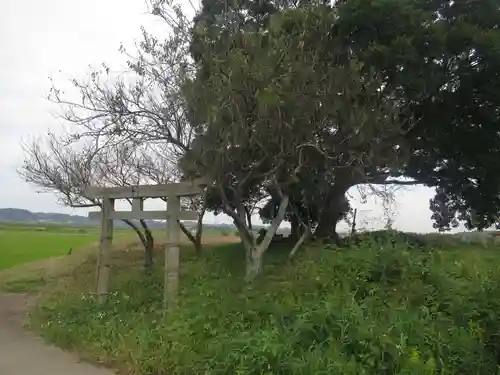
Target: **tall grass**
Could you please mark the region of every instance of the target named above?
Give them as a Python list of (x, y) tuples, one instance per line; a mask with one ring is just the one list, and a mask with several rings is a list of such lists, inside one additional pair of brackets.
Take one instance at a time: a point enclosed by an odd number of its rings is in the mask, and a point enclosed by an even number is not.
[(112, 293), (106, 304), (99, 306), (91, 293), (94, 263), (90, 261), (44, 296), (33, 316), (33, 326), (52, 342), (79, 351), (84, 357), (119, 368), (126, 373), (159, 375), (184, 374), (263, 374), (268, 375), (353, 374), (443, 374), (486, 375), (497, 374), (500, 361), (500, 272), (497, 264), (500, 257), (494, 250), (460, 251), (411, 248), (397, 241), (379, 242), (362, 241), (350, 249), (336, 250), (313, 248), (303, 251), (294, 263), (286, 262), (286, 249), (273, 249), (267, 254), (263, 276), (250, 286), (243, 282), (243, 254), (239, 246), (221, 246), (207, 250), (201, 259), (187, 251), (183, 252), (179, 308), (167, 317), (161, 314), (162, 276), (159, 268), (152, 277), (145, 277), (140, 268), (140, 254), (115, 254)]

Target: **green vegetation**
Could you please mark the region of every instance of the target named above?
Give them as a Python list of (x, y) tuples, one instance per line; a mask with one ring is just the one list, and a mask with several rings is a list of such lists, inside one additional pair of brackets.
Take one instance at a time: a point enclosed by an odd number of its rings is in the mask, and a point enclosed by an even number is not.
[(3, 231), (11, 230), (22, 231), (33, 231), (56, 232), (60, 233), (63, 232), (76, 233), (74, 232), (83, 233), (98, 233), (98, 226), (88, 226), (84, 227), (80, 226), (76, 226), (64, 225), (60, 223), (52, 223), (30, 222), (11, 222), (7, 221), (1, 222), (0, 220), (0, 230)]
[(375, 246), (381, 246), (384, 244), (403, 244), (409, 248), (414, 249), (434, 249), (447, 250), (451, 248), (470, 249), (475, 250), (479, 247), (487, 248), (495, 245), (496, 242), (493, 236), (487, 232), (467, 232), (455, 234), (440, 234), (432, 233), (426, 234), (408, 233), (395, 230), (377, 230), (379, 231), (363, 232), (357, 233), (355, 237), (350, 239), (350, 243), (359, 243), (360, 241), (364, 243), (370, 242)]
[[(75, 101), (53, 86), (49, 97), (60, 106), (72, 137), (54, 133), (25, 146), (25, 161), (19, 172), (26, 182), (55, 193), (66, 206), (100, 205), (81, 189), (88, 184), (114, 186), (210, 177), (205, 191), (198, 198), (184, 200), (183, 207), (200, 212), (224, 213), (232, 219), (243, 245), (201, 249), (201, 224), (191, 240), (198, 251), (196, 255), (183, 251), (179, 308), (165, 318), (161, 311), (162, 260), (152, 263), (153, 237), (144, 222), (133, 227), (145, 250), (116, 254), (112, 297), (103, 305), (97, 304), (91, 293), (95, 260), (85, 263), (43, 299), (32, 322), (49, 340), (135, 374), (399, 374), (498, 374), (500, 369), (499, 256), (490, 246), (494, 241), (481, 234), (462, 243), (459, 238), (380, 232), (355, 236), (345, 249), (336, 228), (341, 220), (356, 224), (349, 191), (369, 185), (368, 194), (383, 198), (388, 228), (392, 227), (390, 186), (423, 184), (437, 189), (430, 205), (434, 227), (444, 232), (463, 223), (468, 228), (484, 229), (500, 224), (500, 149), (499, 144), (500, 88), (500, 10), (497, 0), (468, 1), (420, 0), (349, 0), (329, 2), (203, 0), (194, 20), (184, 15), (175, 1), (155, 1), (152, 13), (160, 17), (170, 33), (155, 36), (143, 30), (135, 51), (121, 49), (128, 69), (126, 82), (105, 64), (70, 82), (80, 93)], [(290, 222), (291, 241), (280, 248), (273, 240), (282, 221)], [(270, 226), (257, 237), (251, 216), (257, 214)], [(315, 239), (292, 263), (286, 254)], [(232, 229), (220, 233), (229, 240)], [(28, 282), (10, 288), (30, 288)]]
[[(0, 270), (26, 263), (55, 257), (68, 254), (70, 249), (75, 250), (81, 246), (97, 242), (99, 238), (99, 232), (97, 227), (88, 227), (66, 226), (55, 224), (36, 224), (14, 223), (4, 222), (0, 224)], [(208, 226), (204, 231), (205, 237), (228, 236), (230, 231), (229, 229), (212, 227)], [(120, 240), (126, 238), (135, 239), (134, 234), (130, 229), (115, 228), (115, 239)], [(160, 239), (163, 238), (163, 231), (156, 229), (152, 232)]]
[(366, 238), (353, 247), (342, 249), (310, 248), (300, 253), (294, 264), (286, 261), (288, 249), (272, 247), (266, 255), (263, 275), (250, 284), (244, 282), (244, 250), (236, 245), (209, 247), (201, 258), (183, 250), (180, 305), (176, 312), (164, 318), (161, 311), (162, 287), (161, 260), (156, 261), (158, 268), (152, 277), (144, 277), (140, 253), (114, 253), (113, 293), (107, 303), (100, 306), (92, 296), (94, 260), (90, 260), (71, 275), (46, 292), (33, 316), (32, 324), (44, 337), (64, 347), (78, 350), (85, 358), (117, 367), (126, 373), (143, 374), (417, 374), (496, 374), (498, 369), (500, 320), (497, 313), (500, 308), (500, 271), (497, 266), (500, 256), (494, 249), (460, 249), (436, 250), (425, 243), (425, 251), (408, 247), (396, 236), (389, 241), (375, 241)]
[[(24, 146), (25, 160), (19, 172), (24, 181), (56, 194), (62, 203), (73, 208), (100, 204), (86, 196), (81, 186), (96, 184), (111, 186), (147, 184), (206, 176), (211, 181), (203, 194), (182, 204), (201, 213), (223, 213), (231, 217), (240, 234), (247, 252), (247, 277), (249, 281), (260, 273), (263, 255), (281, 222), (288, 221), (298, 245), (310, 235), (319, 240), (338, 238), (337, 227), (340, 220), (351, 219), (351, 189), (370, 185), (369, 193), (390, 201), (390, 186), (420, 184), (435, 187), (436, 194), (429, 204), (435, 227), (445, 231), (462, 223), (468, 228), (486, 229), (500, 223), (499, 172), (500, 66), (500, 10), (497, 0), (468, 1), (422, 0), (347, 0), (330, 2), (275, 0), (202, 0), (194, 18), (183, 13), (180, 1), (153, 1), (149, 10), (166, 24), (165, 32), (158, 35), (143, 30), (134, 50), (121, 49), (127, 68), (127, 82), (108, 64), (94, 68), (85, 76), (70, 79), (80, 95), (69, 97), (59, 87), (51, 87), (49, 98), (61, 107), (62, 118), (73, 136), (53, 132)], [(269, 223), (268, 235), (258, 240), (253, 234), (252, 213)], [(143, 224), (135, 230), (144, 246), (148, 266), (152, 245), (150, 234)], [(200, 232), (190, 238), (201, 252)]]
[(98, 234), (96, 230), (85, 231), (84, 229), (62, 228), (28, 227), (2, 226), (0, 229), (0, 270), (21, 264), (67, 254), (72, 249), (95, 242), (98, 238)]

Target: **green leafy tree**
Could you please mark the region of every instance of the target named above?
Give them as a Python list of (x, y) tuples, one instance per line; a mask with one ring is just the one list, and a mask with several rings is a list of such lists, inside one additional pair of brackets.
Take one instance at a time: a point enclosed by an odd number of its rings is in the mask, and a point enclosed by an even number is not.
[(413, 114), (421, 120), (407, 136), (412, 155), (402, 173), (430, 186), (437, 186), (436, 195), (431, 202), (435, 227), (446, 230), (463, 222), (470, 228), (483, 228), (498, 223), (500, 178), (499, 116), (500, 112), (500, 49), (500, 4), (497, 0), (475, 1), (371, 1), (349, 0), (339, 8), (339, 34), (343, 36), (345, 44), (352, 47), (358, 57), (368, 66), (383, 72), (387, 88), (399, 93), (398, 97), (411, 105)]
[[(330, 33), (332, 23), (336, 21), (336, 14), (328, 7), (315, 6), (280, 12), (270, 17), (269, 32), (241, 30), (232, 31), (230, 44), (228, 38), (213, 39), (207, 34), (200, 35), (206, 45), (215, 45), (213, 50), (207, 49), (195, 80), (185, 88), (193, 119), (201, 131), (198, 137), (199, 151), (189, 160), (185, 159), (184, 169), (192, 168), (212, 177), (221, 197), (224, 212), (232, 217), (241, 234), (249, 258), (247, 275), (250, 280), (259, 272), (262, 257), (279, 225), (285, 218), (290, 197), (308, 183), (311, 187), (305, 196), (321, 197), (323, 187), (327, 186), (325, 198), (317, 230), (323, 225), (328, 232), (332, 229), (326, 222), (335, 226), (344, 211), (345, 193), (351, 186), (368, 181), (386, 182), (391, 168), (399, 164), (404, 155), (402, 144), (407, 117), (401, 116), (405, 109), (391, 96), (380, 91), (381, 84), (375, 71), (371, 77), (362, 76), (364, 66), (353, 59), (344, 61), (343, 51)], [(258, 245), (243, 219), (245, 202), (254, 192), (264, 190), (279, 199), (280, 203), (266, 236)], [(337, 215), (332, 219), (333, 206)]]
[[(407, 104), (411, 109), (410, 114), (419, 121), (406, 136), (409, 158), (396, 169), (390, 170), (393, 176), (406, 176), (412, 178), (413, 182), (437, 187), (437, 193), (430, 206), (436, 227), (445, 230), (463, 221), (469, 227), (486, 227), (497, 222), (500, 203), (498, 196), (499, 182), (498, 148), (499, 80), (499, 2), (495, 0), (478, 1), (408, 0), (376, 0), (372, 1), (354, 0), (337, 1), (333, 7), (323, 2), (222, 1), (204, 1), (202, 11), (195, 21), (198, 29), (205, 30), (204, 39), (196, 32), (191, 49), (195, 58), (202, 56), (200, 49), (213, 47), (215, 42), (229, 37), (234, 30), (262, 32), (270, 28), (272, 16), (284, 10), (322, 6), (325, 12), (336, 11), (328, 31), (335, 43), (341, 43), (343, 48), (330, 63), (337, 64), (341, 57), (344, 63), (353, 58), (362, 62), (367, 76), (374, 70), (378, 72), (384, 88), (394, 99)], [(320, 220), (318, 234), (332, 232), (337, 218), (335, 198), (330, 206), (333, 214), (323, 211), (331, 220)], [(371, 182), (380, 182), (378, 177)]]

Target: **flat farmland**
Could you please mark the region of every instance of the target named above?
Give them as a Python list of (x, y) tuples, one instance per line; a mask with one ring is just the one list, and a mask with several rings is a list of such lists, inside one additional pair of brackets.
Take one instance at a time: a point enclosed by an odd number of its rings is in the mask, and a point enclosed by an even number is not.
[(98, 240), (98, 232), (93, 228), (85, 229), (81, 228), (47, 227), (22, 226), (8, 225), (0, 225), (0, 269), (9, 268), (21, 264), (63, 255), (67, 254), (71, 249), (75, 249), (84, 245), (90, 244)]
[[(0, 223), (0, 270), (23, 264), (61, 256), (68, 254), (70, 250), (75, 251), (82, 247), (95, 243), (99, 240), (99, 231), (97, 227), (86, 227), (66, 226), (54, 224), (26, 224)], [(204, 243), (220, 242), (225, 243), (235, 241), (234, 230), (214, 228), (204, 228)], [(115, 228), (114, 235), (115, 241), (138, 241), (137, 237), (132, 230), (125, 228)], [(164, 243), (166, 236), (163, 230), (155, 228), (153, 234), (157, 243)], [(183, 236), (183, 240), (188, 243), (188, 239)]]

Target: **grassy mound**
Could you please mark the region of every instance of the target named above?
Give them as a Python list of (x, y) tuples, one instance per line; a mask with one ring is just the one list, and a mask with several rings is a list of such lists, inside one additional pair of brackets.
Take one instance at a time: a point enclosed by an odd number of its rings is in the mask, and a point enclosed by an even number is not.
[(263, 277), (250, 286), (243, 282), (243, 254), (239, 246), (229, 245), (208, 249), (202, 258), (198, 259), (188, 252), (183, 252), (180, 305), (175, 313), (164, 319), (161, 314), (162, 278), (159, 258), (157, 271), (153, 277), (142, 276), (140, 253), (116, 254), (114, 260), (112, 295), (105, 305), (99, 306), (88, 290), (93, 287), (95, 263), (87, 263), (43, 298), (33, 316), (33, 326), (48, 339), (64, 347), (77, 350), (86, 358), (116, 367), (127, 373), (164, 375), (171, 374), (305, 374), (465, 374), (496, 374), (500, 360), (500, 272), (497, 266), (500, 257), (494, 250), (417, 252), (404, 247), (378, 245), (340, 250), (309, 249), (303, 252), (293, 264), (286, 261), (286, 253), (277, 251), (268, 254)]

